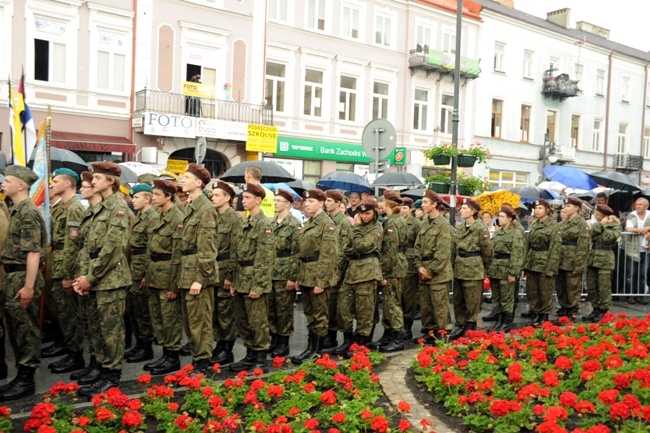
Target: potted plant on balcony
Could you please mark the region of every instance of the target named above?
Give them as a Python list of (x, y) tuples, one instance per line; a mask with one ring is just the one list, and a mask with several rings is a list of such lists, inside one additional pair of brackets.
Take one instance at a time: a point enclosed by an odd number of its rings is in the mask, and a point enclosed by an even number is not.
[(436, 192), (436, 193), (447, 194), (449, 193), (451, 183), (450, 176), (443, 174), (436, 174), (428, 176), (425, 180), (425, 184), (427, 188), (432, 190)]
[(476, 162), (483, 163), (488, 162), (486, 161), (492, 157), (488, 149), (484, 147), (478, 142), (469, 145), (469, 147), (462, 147), (459, 149), (458, 160), (458, 167), (472, 167)]
[(458, 190), (458, 195), (472, 196), (484, 192), (488, 188), (489, 184), (483, 179), (476, 177), (470, 177), (462, 174), (457, 178)]
[(447, 165), (451, 162), (451, 158), (456, 155), (458, 155), (459, 149), (455, 147), (450, 144), (446, 143), (446, 144), (435, 145), (431, 147), (431, 148), (424, 152), (426, 158), (433, 161), (435, 165)]

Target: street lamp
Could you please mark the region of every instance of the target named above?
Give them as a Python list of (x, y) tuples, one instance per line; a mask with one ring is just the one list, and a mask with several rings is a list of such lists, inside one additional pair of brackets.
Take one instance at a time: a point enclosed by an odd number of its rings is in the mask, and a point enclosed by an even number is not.
[(544, 142), (540, 151), (540, 159), (542, 162), (542, 167), (545, 167), (549, 165), (552, 165), (558, 162), (558, 156), (555, 147), (555, 143), (549, 141), (547, 132), (544, 137)]

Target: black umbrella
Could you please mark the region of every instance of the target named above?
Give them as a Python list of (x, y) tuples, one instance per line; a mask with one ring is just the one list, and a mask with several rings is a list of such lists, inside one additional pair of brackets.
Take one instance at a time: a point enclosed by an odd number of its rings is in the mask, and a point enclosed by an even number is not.
[(411, 189), (400, 191), (400, 195), (403, 197), (409, 197), (415, 200), (420, 199), (423, 197), (424, 193), (426, 190), (426, 188), (411, 188)]
[(556, 198), (550, 192), (541, 188), (534, 186), (521, 186), (510, 189), (510, 191), (520, 196), (525, 201), (532, 201), (540, 199), (550, 200)]
[(637, 192), (641, 190), (634, 180), (626, 174), (614, 171), (600, 171), (593, 173), (589, 173), (589, 176), (596, 181), (599, 185), (624, 191)]
[(373, 189), (369, 182), (363, 177), (351, 172), (341, 171), (337, 171), (326, 174), (317, 183), (317, 187), (324, 190), (331, 189), (336, 189), (348, 192), (371, 192)]
[(118, 164), (121, 170), (120, 181), (122, 184), (133, 183), (138, 183), (138, 176), (136, 172), (132, 169), (122, 164)]
[(235, 183), (245, 183), (244, 175), (247, 167), (256, 166), (262, 170), (262, 176), (261, 183), (274, 183), (289, 182), (295, 180), (295, 177), (279, 165), (270, 161), (246, 161), (235, 165), (225, 172), (219, 179), (225, 181)]
[[(67, 168), (72, 170), (76, 173), (79, 174), (84, 171), (89, 171), (89, 165), (81, 157), (72, 151), (65, 149), (50, 147), (50, 160), (51, 170), (53, 171), (59, 168)], [(36, 153), (36, 149), (34, 149), (27, 165), (31, 168), (33, 167), (34, 160)]]
[(373, 186), (378, 187), (390, 187), (399, 186), (418, 187), (423, 185), (422, 181), (414, 175), (410, 173), (404, 172), (392, 172), (384, 174), (379, 177), (373, 182)]
[(288, 182), (287, 181), (287, 186), (291, 187), (293, 189), (299, 194), (302, 196), (305, 190), (313, 189), (317, 187), (313, 183), (300, 179), (295, 179), (294, 181)]

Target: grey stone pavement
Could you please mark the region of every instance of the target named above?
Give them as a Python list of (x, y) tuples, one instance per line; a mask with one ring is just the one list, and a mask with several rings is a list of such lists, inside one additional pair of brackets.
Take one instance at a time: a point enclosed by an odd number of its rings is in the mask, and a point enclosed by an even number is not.
[[(405, 385), (405, 376), (411, 362), (417, 354), (418, 347), (411, 342), (407, 342), (405, 351), (389, 355), (386, 366), (381, 371), (379, 375), (385, 393), (394, 404), (401, 400), (409, 402), (411, 406), (411, 413), (408, 417), (414, 426), (418, 428), (420, 419), (426, 418), (433, 422), (433, 430), (441, 433), (452, 432), (441, 421), (433, 418), (427, 408), (418, 404), (416, 399)], [(13, 413), (16, 418), (26, 418), (34, 404), (40, 402), (42, 394), (46, 393), (52, 385), (60, 381), (68, 383), (70, 373), (62, 374), (52, 374), (46, 365), (60, 358), (42, 359), (41, 367), (36, 372), (36, 395), (11, 402), (3, 403), (11, 407)], [(142, 394), (142, 388), (136, 384), (136, 380), (143, 372), (142, 367), (145, 362), (134, 364), (123, 363), (122, 386), (125, 393), (134, 397)], [(306, 327), (304, 317), (302, 313), (302, 304), (298, 303), (295, 309), (295, 332), (290, 342), (292, 355), (299, 353), (306, 347)], [(644, 316), (650, 312), (650, 305), (628, 304), (624, 301), (615, 302), (611, 311), (615, 313), (622, 312), (636, 316)], [(16, 373), (14, 366), (15, 360), (10, 346), (7, 341), (7, 363), (9, 367), (9, 379), (0, 382), (0, 386), (14, 378)], [(238, 339), (234, 349), (235, 361), (241, 359), (245, 354), (245, 349)], [(520, 313), (526, 310), (528, 306), (524, 301), (520, 301), (517, 311), (517, 317), (514, 323), (523, 323), (524, 319), (518, 317)], [(588, 314), (592, 311), (589, 302), (582, 302), (580, 315)], [(417, 320), (413, 326), (413, 336), (420, 336), (421, 322)], [(480, 317), (490, 312), (491, 304), (483, 302)], [(154, 346), (154, 360), (163, 354), (160, 346)], [(383, 330), (379, 324), (374, 335), (376, 340), (383, 334)], [(226, 367), (220, 376), (215, 380), (225, 379), (229, 373)], [(183, 365), (191, 363), (191, 357), (182, 357), (181, 361)], [(479, 320), (479, 328), (492, 326)], [(342, 336), (339, 332), (339, 344), (342, 340)]]

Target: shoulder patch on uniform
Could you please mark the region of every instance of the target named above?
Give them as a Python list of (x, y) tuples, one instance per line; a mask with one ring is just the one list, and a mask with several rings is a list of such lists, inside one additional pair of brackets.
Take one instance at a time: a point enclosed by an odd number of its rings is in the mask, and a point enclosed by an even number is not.
[(297, 227), (298, 232), (301, 232), (302, 231), (302, 227)]
[(272, 230), (268, 229), (266, 229), (265, 232), (266, 235), (270, 235), (272, 234)]
[(330, 232), (334, 232), (335, 230), (335, 228), (331, 226), (328, 228), (329, 233)]
[(121, 217), (122, 217), (126, 214), (122, 211), (117, 211), (117, 215)]
[(380, 233), (376, 232), (375, 234), (379, 239), (381, 237)]
[(184, 225), (180, 224), (178, 226), (177, 224), (177, 229), (179, 230), (183, 230), (183, 226)]
[(490, 236), (488, 235), (483, 235), (483, 238), (486, 239)]
[(387, 232), (390, 236), (391, 235), (393, 234), (393, 230), (392, 229), (388, 229)]
[(69, 234), (72, 239), (76, 239), (79, 233), (79, 227), (70, 227), (69, 232)]

